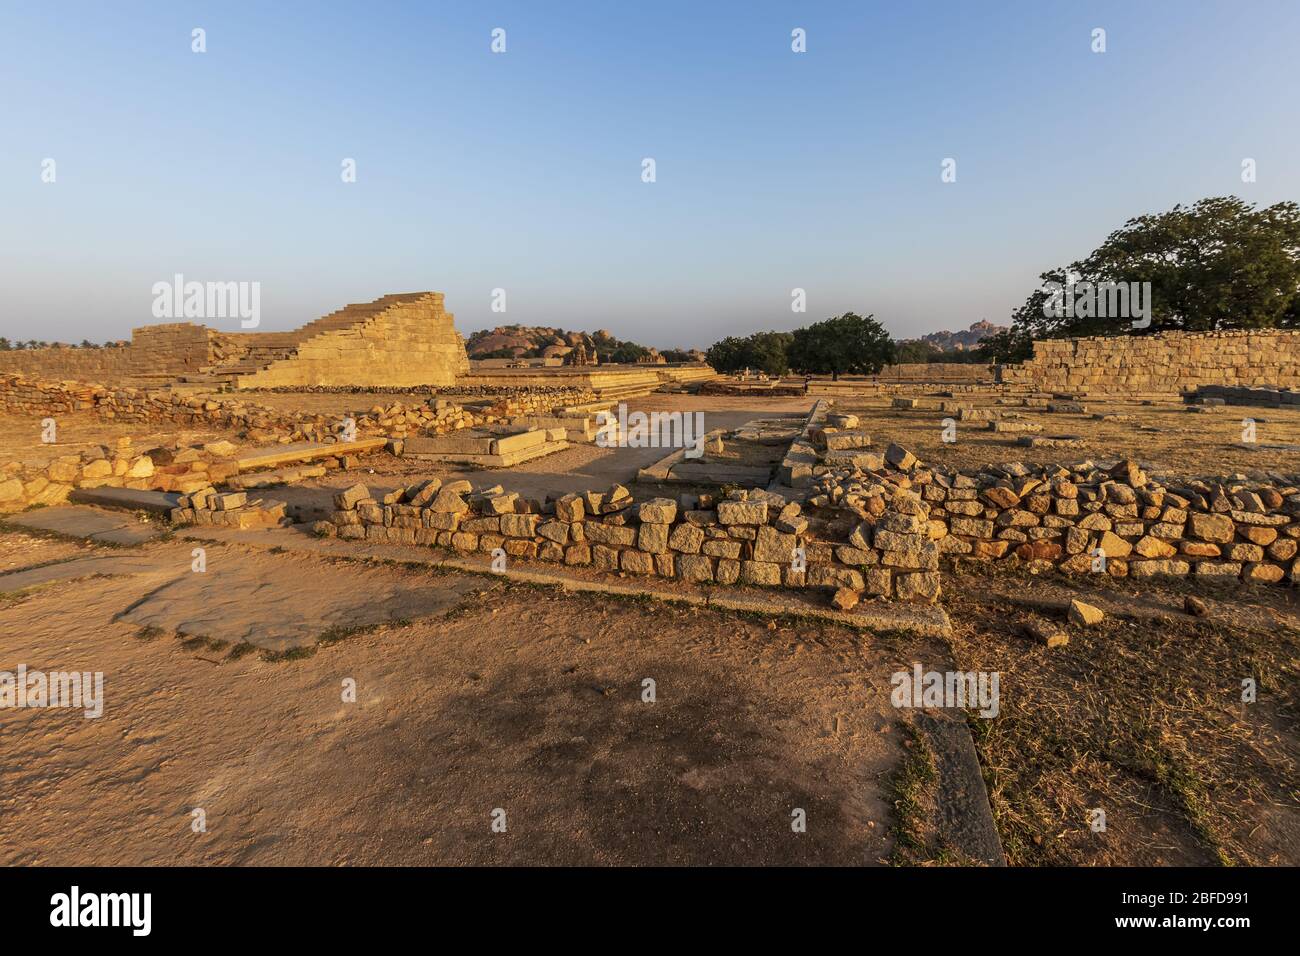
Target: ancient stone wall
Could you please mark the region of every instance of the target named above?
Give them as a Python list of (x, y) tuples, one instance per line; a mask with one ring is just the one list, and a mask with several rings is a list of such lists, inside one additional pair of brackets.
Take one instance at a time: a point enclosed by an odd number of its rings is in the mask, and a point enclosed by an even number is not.
[(136, 366), (134, 355), (129, 347), (105, 347), (97, 349), (52, 348), (23, 350), (0, 351), (0, 372), (21, 372), (51, 379), (92, 379), (123, 378), (132, 374)]
[(1023, 364), (1002, 366), (999, 380), (1007, 384), (1033, 387), (1045, 391), (1081, 391), (1107, 393), (1176, 393), (1203, 385), (1300, 387), (1300, 331), (1263, 330), (1204, 333), (1169, 332), (1152, 335), (1128, 335), (1035, 341), (1033, 358)]
[[(333, 437), (340, 429), (343, 417), (286, 411), (236, 397), (206, 398), (178, 394), (169, 390), (116, 387), (74, 382), (39, 382), (11, 374), (0, 376), (0, 411), (29, 416), (34, 421), (76, 412), (89, 412), (107, 420), (129, 423), (175, 423), (189, 426), (225, 428), (248, 432), (256, 438), (318, 441)], [(380, 434), (399, 438), (409, 434), (440, 434), (483, 423), (484, 415), (475, 416), (458, 405), (440, 398), (408, 406), (400, 402), (350, 414), (360, 437)]]
[(130, 350), (133, 354), (136, 374), (144, 374), (177, 376), (196, 372), (213, 361), (213, 331), (203, 326), (190, 323), (170, 323), (142, 327), (133, 330)]
[(996, 379), (995, 367), (989, 364), (936, 362), (932, 363), (905, 363), (885, 366), (874, 379), (882, 383), (955, 384), (993, 383)]
[[(872, 540), (824, 541), (812, 536), (798, 505), (760, 491), (736, 492), (719, 501), (700, 495), (697, 506), (684, 511), (674, 499), (655, 499), (636, 504), (627, 489), (615, 484), (609, 491), (570, 494), (548, 502), (531, 501), (511, 492), (469, 498), (470, 483), (433, 478), (376, 500), (363, 484), (337, 494), (332, 519), (315, 524), (318, 534), (379, 543), (438, 546), (461, 552), (492, 553), (501, 548), (510, 557), (554, 562), (606, 572), (672, 578), (694, 583), (741, 584), (817, 589), (866, 595), (932, 603), (940, 597), (939, 549), (926, 544), (920, 497), (902, 492), (877, 518)], [(211, 523), (212, 515), (188, 501), (172, 515), (178, 523)]]
[(52, 380), (127, 382), (143, 379), (160, 379), (196, 372), (212, 360), (210, 331), (202, 326), (189, 323), (172, 323), (133, 329), (132, 344), (126, 347), (78, 348), (51, 348), (0, 352), (0, 372), (18, 372), (33, 377)]

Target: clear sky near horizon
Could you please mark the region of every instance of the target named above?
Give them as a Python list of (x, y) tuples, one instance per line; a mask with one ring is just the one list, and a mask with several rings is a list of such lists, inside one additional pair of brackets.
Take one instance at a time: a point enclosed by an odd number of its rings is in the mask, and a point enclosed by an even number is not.
[[(1264, 204), (1300, 197), (1300, 7), (1296, 0), (886, 3), (693, 2), (25, 3), (0, 3), (0, 336), (70, 341), (126, 338), (131, 327), (152, 323), (153, 283), (172, 279), (261, 282), (262, 330), (290, 329), (345, 304), (399, 291), (442, 290), (462, 332), (509, 323), (609, 331), (649, 346), (706, 346), (725, 335), (795, 327), (849, 310), (875, 314), (897, 338), (1008, 318), (1046, 269), (1082, 257), (1128, 217), (1228, 193)], [(807, 290), (807, 314), (791, 313), (791, 289)], [(806, 29), (807, 53), (791, 52), (791, 30)], [(491, 30), (506, 30), (506, 53), (491, 53)], [(506, 289), (506, 313), (491, 312), (492, 289)], [(205, 29), (207, 52), (191, 52), (192, 28)], [(1256, 160), (1257, 182), (1241, 182), (1241, 161)], [(941, 183), (941, 162), (956, 159), (956, 182)], [(657, 182), (641, 182), (644, 157), (655, 159)], [(356, 159), (356, 183), (341, 181), (343, 159)], [(1091, 52), (1095, 27), (1106, 29), (1106, 53)], [(56, 182), (41, 182), (43, 160), (55, 159)]]

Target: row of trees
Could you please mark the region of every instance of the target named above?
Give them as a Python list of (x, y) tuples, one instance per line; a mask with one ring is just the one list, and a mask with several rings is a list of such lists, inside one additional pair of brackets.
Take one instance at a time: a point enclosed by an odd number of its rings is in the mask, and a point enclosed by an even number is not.
[(23, 350), (29, 350), (51, 348), (93, 349), (118, 347), (126, 343), (112, 342), (104, 344), (94, 343), (84, 339), (78, 344), (66, 344), (58, 342), (48, 342), (41, 340), (10, 340), (6, 337), (0, 336), (0, 351)]
[(829, 374), (836, 378), (841, 374), (874, 374), (895, 359), (896, 346), (884, 327), (870, 315), (863, 317), (851, 312), (790, 332), (759, 332), (744, 338), (728, 337), (714, 344), (707, 352), (707, 362), (718, 371), (732, 372), (747, 368), (778, 376), (789, 372)]

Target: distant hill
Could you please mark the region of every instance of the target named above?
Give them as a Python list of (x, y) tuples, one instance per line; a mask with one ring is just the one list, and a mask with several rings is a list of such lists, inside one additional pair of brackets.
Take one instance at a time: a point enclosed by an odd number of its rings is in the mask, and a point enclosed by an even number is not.
[(500, 358), (566, 358), (581, 345), (589, 356), (597, 356), (601, 363), (654, 363), (702, 360), (702, 353), (679, 349), (660, 350), (628, 341), (620, 341), (605, 329), (593, 332), (569, 331), (555, 327), (532, 327), (520, 325), (508, 325), (474, 332), (466, 340), (466, 349), (471, 359)]
[(1007, 331), (1007, 327), (991, 323), (986, 320), (981, 320), (972, 324), (968, 330), (955, 332), (945, 330), (922, 336), (920, 341), (946, 352), (969, 350), (977, 345), (982, 339), (1003, 331)]

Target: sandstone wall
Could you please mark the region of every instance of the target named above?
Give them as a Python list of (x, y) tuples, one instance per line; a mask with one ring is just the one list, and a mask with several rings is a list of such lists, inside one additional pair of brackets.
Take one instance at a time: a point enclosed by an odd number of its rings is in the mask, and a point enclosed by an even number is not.
[(397, 300), (357, 323), (320, 332), (297, 344), (292, 354), (250, 374), (240, 376), (237, 383), (240, 388), (267, 388), (322, 385), (390, 386), (451, 385), (470, 369), (462, 338), (455, 329), (453, 315), (444, 311), (442, 293), (426, 293)]
[(133, 329), (131, 350), (133, 354), (137, 374), (164, 374), (173, 376), (196, 372), (213, 361), (213, 332), (203, 326), (191, 323), (170, 323)]
[(196, 372), (213, 360), (209, 329), (190, 323), (173, 323), (133, 329), (131, 346), (90, 349), (54, 348), (0, 352), (0, 372), (18, 372), (36, 379), (125, 382), (139, 379), (158, 379)]
[(1208, 333), (1169, 332), (1152, 335), (1131, 335), (1035, 341), (1033, 358), (1022, 364), (1001, 367), (1001, 382), (1049, 391), (1084, 391), (1108, 393), (1175, 393), (1203, 385), (1300, 387), (1300, 331), (1235, 331)]
[(43, 349), (0, 351), (0, 372), (19, 372), (53, 380), (65, 379), (93, 380), (118, 379), (132, 375), (137, 365), (137, 357), (129, 347), (105, 348), (96, 349), (49, 348)]
[(881, 383), (958, 384), (993, 383), (996, 378), (995, 367), (989, 364), (936, 362), (932, 363), (906, 363), (885, 366), (875, 379)]

